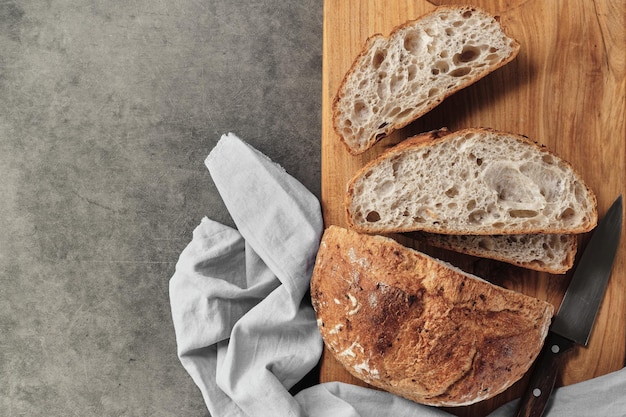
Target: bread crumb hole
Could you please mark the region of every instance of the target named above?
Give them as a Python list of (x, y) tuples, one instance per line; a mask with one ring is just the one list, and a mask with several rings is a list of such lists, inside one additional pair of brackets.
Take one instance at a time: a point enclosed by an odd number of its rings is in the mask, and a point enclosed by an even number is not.
[(484, 218), (486, 214), (487, 213), (483, 210), (475, 210), (470, 213), (468, 217), (468, 220), (470, 224), (480, 224)]
[(401, 119), (405, 117), (410, 114), (413, 110), (412, 108), (408, 108), (399, 113), (397, 117), (399, 119)]
[(470, 10), (466, 11), (462, 14), (462, 16), (463, 18), (468, 19), (472, 16), (472, 11)]
[(457, 64), (461, 62), (465, 63), (470, 62), (476, 60), (480, 56), (481, 52), (479, 48), (469, 45), (465, 45), (460, 53), (456, 54), (453, 58), (454, 63)]
[(575, 212), (571, 207), (567, 207), (559, 216), (559, 218), (563, 220), (568, 220), (574, 217), (575, 213)]
[(511, 210), (509, 211), (509, 215), (514, 218), (530, 218), (538, 216), (538, 212), (533, 210), (525, 210), (521, 209), (519, 210)]
[(446, 191), (445, 194), (447, 196), (450, 198), (452, 198), (458, 195), (459, 193), (458, 189), (456, 187), (452, 187)]
[(356, 117), (362, 120), (367, 120), (369, 111), (368, 107), (365, 102), (361, 101), (358, 101), (354, 103), (354, 113)]
[(449, 75), (455, 77), (462, 77), (470, 73), (471, 72), (471, 68), (469, 67), (459, 67), (452, 71)]
[(400, 168), (400, 162), (397, 157), (392, 163), (392, 172), (394, 177), (396, 177)]
[(375, 211), (372, 211), (368, 213), (366, 217), (366, 220), (371, 223), (380, 221), (381, 218), (379, 213)]
[(445, 61), (441, 60), (437, 62), (436, 62), (432, 70), (432, 75), (436, 75), (440, 73), (447, 73), (449, 70), (449, 64)]
[(416, 78), (417, 72), (417, 67), (414, 65), (410, 65), (407, 69), (407, 79), (410, 81), (414, 80)]
[(488, 60), (490, 64), (492, 64), (499, 60), (500, 58), (498, 54), (494, 53), (490, 54), (486, 57), (487, 62)]
[(402, 75), (395, 75), (395, 74), (391, 77), (390, 84), (390, 88), (392, 93), (395, 93), (402, 87), (404, 79)]
[(382, 50), (378, 49), (375, 53), (372, 60), (372, 64), (375, 69), (379, 69), (386, 57), (386, 50)]
[(397, 114), (401, 112), (402, 108), (397, 106), (396, 106), (386, 113), (386, 116), (390, 118), (392, 118), (396, 116)]
[(431, 88), (428, 93), (428, 97), (430, 98), (438, 94), (440, 90), (437, 88)]
[(416, 31), (410, 31), (405, 35), (404, 42), (404, 49), (410, 53), (417, 53), (421, 45), (421, 38), (420, 34)]
[(554, 164), (554, 160), (552, 156), (548, 154), (547, 154), (542, 157), (542, 161), (547, 164), (552, 165)]
[(493, 250), (493, 242), (486, 239), (482, 239), (478, 242), (478, 246), (483, 249), (486, 250)]

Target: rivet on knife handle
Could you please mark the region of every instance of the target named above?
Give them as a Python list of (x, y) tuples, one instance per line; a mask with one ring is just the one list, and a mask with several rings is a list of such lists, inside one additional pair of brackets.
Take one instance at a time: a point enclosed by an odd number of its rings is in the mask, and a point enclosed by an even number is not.
[(515, 417), (537, 417), (542, 415), (553, 390), (561, 359), (563, 353), (569, 350), (574, 346), (573, 342), (554, 333), (549, 333), (542, 350), (535, 364), (536, 370), (533, 372), (526, 391), (521, 400), (519, 410)]

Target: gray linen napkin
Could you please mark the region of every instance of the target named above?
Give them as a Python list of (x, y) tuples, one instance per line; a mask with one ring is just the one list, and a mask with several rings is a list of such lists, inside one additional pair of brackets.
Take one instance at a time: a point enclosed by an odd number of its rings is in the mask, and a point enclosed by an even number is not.
[[(448, 413), (436, 408), (420, 405), (388, 393), (341, 383), (317, 384), (293, 396), (287, 391), (316, 365), (322, 352), (322, 343), (312, 309), (305, 299), (323, 225), (319, 201), (297, 181), (265, 156), (232, 134), (223, 136), (207, 158), (206, 164), (237, 229), (204, 218), (194, 231), (192, 240), (181, 254), (170, 282), (170, 301), (180, 361), (199, 388), (212, 416), (312, 416), (363, 417), (389, 415), (405, 415), (431, 417), (451, 417)], [(626, 368), (612, 374), (556, 390), (546, 415), (550, 417), (569, 416), (626, 416)], [(515, 401), (495, 411), (489, 417), (501, 417), (514, 415)]]

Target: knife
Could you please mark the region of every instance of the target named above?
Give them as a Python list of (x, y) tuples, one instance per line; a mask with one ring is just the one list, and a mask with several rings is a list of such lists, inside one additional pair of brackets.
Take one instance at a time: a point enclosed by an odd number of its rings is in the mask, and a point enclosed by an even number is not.
[(542, 417), (553, 388), (563, 353), (579, 345), (587, 346), (592, 328), (608, 282), (619, 243), (622, 225), (622, 196), (620, 195), (612, 205), (594, 232), (577, 266), (557, 314), (552, 323), (541, 352), (538, 357), (526, 391), (522, 397), (516, 417)]

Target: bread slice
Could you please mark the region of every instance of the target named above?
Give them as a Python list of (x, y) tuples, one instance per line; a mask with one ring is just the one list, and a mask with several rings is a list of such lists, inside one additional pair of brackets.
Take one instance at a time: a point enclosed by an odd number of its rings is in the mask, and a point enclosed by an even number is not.
[(540, 351), (554, 312), (552, 304), (496, 286), (417, 251), (407, 248), (388, 238), (363, 234), (331, 225), (324, 233), (316, 260), (311, 283), (311, 294), (319, 329), (326, 345), (338, 361), (354, 376), (374, 386), (417, 402), (437, 406), (455, 406), (468, 405), (491, 397), (503, 391), (524, 375)]
[(395, 28), (387, 39), (380, 34), (370, 37), (346, 74), (332, 103), (333, 120), (334, 128), (352, 154), (360, 154), (368, 149), (384, 136), (422, 116), (455, 92), (473, 83), (514, 59), (520, 48), (519, 43), (507, 35), (496, 18), (473, 6), (441, 6), (428, 14)]
[(413, 238), (423, 241), (429, 245), (445, 249), (480, 257), (493, 259), (529, 269), (554, 274), (563, 274), (572, 268), (577, 250), (578, 240), (577, 235), (569, 234), (536, 234), (514, 235), (447, 235), (418, 232), (408, 234)]
[(596, 197), (570, 165), (547, 149), (522, 136), (488, 129), (466, 129), (452, 133), (444, 129), (416, 136), (393, 147), (362, 168), (348, 184), (346, 199), (347, 221), (353, 228), (366, 233), (406, 232), (419, 230), (433, 233), (483, 235), (512, 234), (569, 234), (587, 232), (597, 225)]

